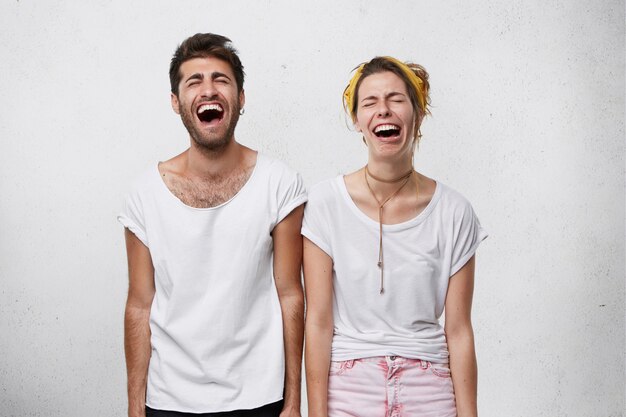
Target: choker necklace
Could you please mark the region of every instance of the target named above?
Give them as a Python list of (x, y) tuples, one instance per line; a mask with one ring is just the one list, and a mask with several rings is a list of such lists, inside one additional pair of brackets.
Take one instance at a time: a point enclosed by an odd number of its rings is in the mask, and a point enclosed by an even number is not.
[[(382, 235), (383, 209), (384, 205), (394, 197), (405, 187), (414, 171), (413, 168), (408, 172), (397, 178), (390, 180), (381, 179), (372, 175), (369, 171), (367, 164), (364, 168), (364, 175), (367, 186), (372, 196), (377, 203), (379, 207), (379, 257), (377, 265), (380, 270), (380, 294), (384, 294), (384, 274), (383, 251)], [(368, 180), (368, 176), (369, 176), (378, 181), (389, 183), (393, 183), (403, 181), (396, 191), (394, 192), (381, 203), (376, 196)]]
[(371, 173), (366, 164), (365, 168), (367, 175), (377, 181), (387, 183), (395, 183), (400, 181), (404, 179), (408, 176), (413, 172), (413, 168), (411, 168), (411, 170), (404, 174), (396, 178), (389, 180), (378, 177)]

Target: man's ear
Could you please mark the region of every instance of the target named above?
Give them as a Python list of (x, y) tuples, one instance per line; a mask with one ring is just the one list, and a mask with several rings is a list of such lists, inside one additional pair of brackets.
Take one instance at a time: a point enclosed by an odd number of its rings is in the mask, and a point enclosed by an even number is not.
[(171, 93), (171, 104), (172, 108), (175, 113), (180, 115), (180, 103), (177, 96), (173, 93)]
[(239, 94), (239, 108), (242, 109), (244, 108), (245, 104), (245, 91), (243, 88)]

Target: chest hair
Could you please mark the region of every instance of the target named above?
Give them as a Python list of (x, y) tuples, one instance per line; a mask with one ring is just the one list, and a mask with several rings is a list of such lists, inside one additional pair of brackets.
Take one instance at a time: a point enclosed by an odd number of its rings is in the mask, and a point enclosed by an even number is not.
[(226, 176), (217, 176), (209, 178), (190, 178), (175, 174), (168, 173), (163, 175), (163, 179), (169, 190), (186, 205), (196, 208), (208, 208), (215, 207), (226, 202), (238, 193), (248, 180), (253, 170), (254, 166), (242, 168)]

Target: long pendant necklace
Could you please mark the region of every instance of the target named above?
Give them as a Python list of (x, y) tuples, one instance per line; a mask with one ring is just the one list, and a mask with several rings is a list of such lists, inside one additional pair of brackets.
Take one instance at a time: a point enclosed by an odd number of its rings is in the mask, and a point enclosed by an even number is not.
[[(413, 172), (413, 168), (408, 172), (397, 178), (390, 180), (381, 179), (371, 174), (368, 169), (367, 164), (364, 169), (364, 175), (367, 186), (372, 196), (378, 205), (379, 223), (379, 254), (377, 266), (380, 270), (380, 294), (384, 294), (384, 267), (383, 244), (383, 235), (382, 231), (383, 217), (383, 209), (386, 203), (398, 194), (408, 182)], [(368, 180), (368, 176), (369, 176), (378, 181), (389, 183), (393, 183), (403, 181), (396, 191), (393, 193), (382, 202), (377, 198)]]

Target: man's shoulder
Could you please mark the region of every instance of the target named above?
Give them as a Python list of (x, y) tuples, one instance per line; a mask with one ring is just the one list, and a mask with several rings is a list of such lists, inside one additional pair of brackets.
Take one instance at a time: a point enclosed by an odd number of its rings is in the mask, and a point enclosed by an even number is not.
[(133, 177), (129, 183), (128, 193), (133, 194), (139, 194), (147, 192), (153, 192), (158, 182), (156, 181), (159, 177), (158, 168), (153, 165), (149, 166), (151, 167), (146, 167)]
[(261, 186), (256, 190), (261, 190), (269, 196), (279, 208), (279, 212), (283, 214), (287, 214), (295, 207), (306, 202), (307, 198), (307, 194), (303, 179), (298, 172), (289, 167), (286, 163), (275, 158), (259, 154), (258, 156), (255, 177), (255, 183)]
[(260, 175), (264, 176), (272, 180), (283, 181), (296, 180), (300, 178), (299, 173), (285, 162), (277, 158), (263, 154), (259, 151), (257, 158), (257, 164), (256, 169)]
[(258, 152), (257, 159), (257, 164), (261, 167), (268, 169), (268, 171), (274, 171), (282, 173), (285, 172), (296, 172), (287, 163), (282, 160), (272, 156), (265, 154), (261, 152)]

